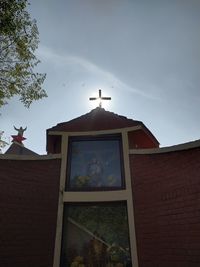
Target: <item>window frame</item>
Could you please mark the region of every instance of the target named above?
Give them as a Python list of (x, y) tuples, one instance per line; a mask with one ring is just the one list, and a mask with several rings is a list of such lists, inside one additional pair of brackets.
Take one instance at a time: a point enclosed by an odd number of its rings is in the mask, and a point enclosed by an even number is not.
[[(66, 173), (65, 190), (67, 192), (81, 192), (102, 191), (111, 191), (122, 190), (126, 189), (125, 178), (124, 160), (123, 153), (122, 137), (121, 134), (102, 134), (104, 135), (100, 135), (74, 136), (70, 136), (68, 141), (67, 162), (67, 169)], [(72, 186), (70, 184), (71, 163), (72, 159), (72, 143), (75, 141), (118, 141), (119, 150), (119, 154), (121, 181), (121, 186), (110, 186), (92, 187), (92, 186), (84, 188), (80, 188)]]
[(66, 247), (67, 247), (68, 240), (65, 240), (65, 234), (66, 234), (68, 230), (67, 227), (68, 219), (67, 221), (68, 215), (68, 208), (70, 207), (83, 206), (97, 206), (101, 207), (108, 206), (108, 207), (112, 205), (117, 207), (119, 205), (124, 206), (125, 210), (126, 208), (126, 213), (127, 217), (126, 221), (128, 232), (128, 237), (127, 235), (129, 247), (129, 254), (132, 266), (134, 266), (132, 260), (131, 240), (130, 232), (130, 228), (128, 214), (128, 204), (126, 200), (121, 200), (119, 201), (106, 201), (98, 202), (94, 201), (90, 202), (80, 202), (82, 201), (74, 202), (65, 202), (63, 208), (62, 227), (61, 246), (60, 261), (60, 265), (58, 266), (62, 267), (66, 266), (64, 258), (65, 252), (64, 252)]

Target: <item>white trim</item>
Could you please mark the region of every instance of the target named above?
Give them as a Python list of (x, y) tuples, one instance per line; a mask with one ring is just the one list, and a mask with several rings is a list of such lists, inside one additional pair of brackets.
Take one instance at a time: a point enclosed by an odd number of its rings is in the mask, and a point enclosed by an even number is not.
[[(54, 253), (54, 262), (53, 267), (59, 267), (60, 263), (61, 242), (62, 238), (62, 233), (63, 211), (64, 203), (71, 202), (69, 203), (86, 202), (105, 202), (126, 201), (127, 205), (128, 220), (130, 239), (130, 245), (132, 261), (133, 267), (138, 267), (138, 263), (136, 241), (133, 204), (132, 193), (131, 178), (129, 162), (129, 153), (128, 132), (137, 130), (142, 128), (142, 126), (135, 126), (126, 128), (107, 130), (100, 131), (82, 132), (48, 132), (49, 135), (62, 135), (62, 161), (61, 165), (60, 186), (59, 200), (58, 209), (57, 222), (56, 237)], [(123, 190), (82, 192), (75, 192), (65, 191), (65, 186), (67, 162), (68, 144), (68, 136), (92, 136), (114, 134), (118, 134), (119, 132), (122, 136), (122, 141), (124, 166), (125, 182), (126, 188)]]
[(168, 147), (159, 148), (147, 149), (131, 149), (129, 150), (129, 154), (156, 154), (172, 152), (178, 151), (187, 150), (200, 147), (200, 139), (198, 140), (182, 144), (172, 146)]
[(138, 126), (133, 126), (129, 127), (114, 129), (107, 130), (91, 131), (73, 132), (55, 131), (50, 131), (49, 130), (48, 135), (54, 135), (71, 136), (77, 136), (94, 135), (99, 135), (104, 134), (102, 135), (109, 134), (120, 133), (125, 132), (134, 131), (138, 130), (143, 129), (142, 125), (136, 125)]
[(64, 202), (63, 201), (63, 194), (65, 187), (65, 179), (66, 175), (67, 159), (68, 141), (68, 137), (66, 136), (62, 136), (61, 143), (61, 152), (62, 158), (61, 162), (60, 177), (59, 196), (58, 204), (57, 221), (56, 234), (54, 252), (54, 256), (53, 267), (59, 267), (60, 263), (61, 244), (62, 234), (63, 213)]
[(127, 200), (127, 191), (125, 190), (118, 190), (114, 191), (99, 191), (93, 192), (95, 191), (89, 192), (64, 192), (63, 197), (63, 202), (97, 202), (116, 201), (120, 201)]
[(126, 189), (125, 191), (127, 199), (127, 206), (128, 222), (129, 230), (130, 242), (130, 246), (132, 262), (132, 266), (134, 267), (138, 267), (137, 245), (136, 242), (135, 224), (134, 215), (133, 199), (132, 194), (132, 185), (130, 169), (129, 156), (129, 148), (128, 133), (126, 132), (122, 132), (123, 151), (124, 161), (124, 167), (125, 177)]

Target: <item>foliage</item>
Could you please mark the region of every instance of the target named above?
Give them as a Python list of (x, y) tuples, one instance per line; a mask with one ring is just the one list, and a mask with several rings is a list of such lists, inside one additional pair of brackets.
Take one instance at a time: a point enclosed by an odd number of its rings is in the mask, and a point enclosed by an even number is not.
[(34, 53), (38, 46), (39, 40), (39, 35), (35, 19), (31, 20), (30, 16), (26, 9), (28, 5), (27, 0), (0, 0), (0, 107), (6, 103), (6, 101), (15, 95), (19, 96), (22, 103), (27, 107), (29, 107), (33, 100), (37, 100), (47, 96), (45, 91), (41, 87), (45, 79), (46, 74), (36, 73), (34, 71), (34, 67), (36, 67), (39, 62)]
[(4, 132), (0, 130), (0, 155), (2, 153), (2, 149), (7, 145), (9, 144), (3, 140), (2, 137), (4, 133)]

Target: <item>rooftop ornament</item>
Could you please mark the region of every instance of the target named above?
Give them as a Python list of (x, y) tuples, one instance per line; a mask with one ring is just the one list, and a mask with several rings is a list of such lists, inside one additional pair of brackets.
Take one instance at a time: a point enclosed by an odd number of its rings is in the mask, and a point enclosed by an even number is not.
[(89, 100), (99, 100), (99, 107), (102, 108), (102, 100), (111, 100), (111, 97), (102, 97), (101, 90), (100, 88), (99, 90), (99, 96), (97, 97), (90, 97)]
[(24, 144), (21, 142), (27, 139), (23, 137), (24, 131), (28, 130), (27, 129), (27, 127), (23, 129), (23, 127), (17, 128), (14, 126), (14, 129), (19, 133), (16, 135), (12, 135), (13, 140), (11, 141), (14, 142), (18, 143), (22, 145)]

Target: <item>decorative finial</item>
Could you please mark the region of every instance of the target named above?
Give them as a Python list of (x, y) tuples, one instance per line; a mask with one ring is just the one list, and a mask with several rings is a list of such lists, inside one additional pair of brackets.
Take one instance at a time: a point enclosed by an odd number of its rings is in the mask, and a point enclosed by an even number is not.
[(101, 109), (102, 105), (102, 100), (111, 100), (111, 97), (102, 97), (101, 93), (101, 89), (99, 89), (99, 96), (97, 97), (90, 97), (89, 100), (100, 100), (99, 102), (99, 106)]
[(28, 130), (27, 129), (27, 127), (23, 129), (23, 127), (20, 127), (19, 129), (14, 126), (14, 129), (19, 133), (16, 135), (12, 135), (13, 140), (12, 141), (12, 142), (16, 142), (22, 145), (24, 144), (21, 142), (27, 139), (23, 137), (24, 131)]

